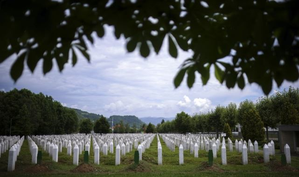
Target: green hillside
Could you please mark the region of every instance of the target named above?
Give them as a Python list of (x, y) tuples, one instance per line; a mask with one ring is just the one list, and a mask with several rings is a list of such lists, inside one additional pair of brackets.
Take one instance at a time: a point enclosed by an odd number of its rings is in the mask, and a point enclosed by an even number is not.
[(87, 112), (85, 111), (83, 111), (79, 109), (75, 109), (73, 107), (73, 111), (74, 109), (76, 113), (79, 119), (80, 120), (86, 118), (91, 119), (92, 121), (96, 121), (95, 120), (100, 118), (101, 115)]
[(145, 123), (143, 122), (137, 117), (133, 115), (120, 116), (118, 115), (112, 115), (114, 116), (110, 116), (110, 119), (109, 117), (108, 121), (111, 126), (112, 122), (112, 118), (113, 120), (113, 124), (115, 125), (117, 124), (122, 120), (124, 124), (127, 124), (128, 123), (131, 128), (135, 123), (136, 127), (138, 127), (143, 126), (141, 125)]

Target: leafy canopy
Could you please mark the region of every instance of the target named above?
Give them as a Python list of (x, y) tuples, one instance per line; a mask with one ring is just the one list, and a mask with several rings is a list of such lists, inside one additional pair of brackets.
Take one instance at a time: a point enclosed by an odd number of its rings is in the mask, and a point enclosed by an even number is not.
[(256, 83), (261, 86), (265, 94), (270, 93), (274, 80), (279, 87), (284, 80), (291, 81), (298, 81), (299, 19), (299, 0), (292, 0), (280, 2), (263, 0), (248, 0), (238, 1), (222, 0), (188, 1), (179, 0), (173, 1), (163, 0), (159, 1), (145, 0), (63, 0), (59, 1), (47, 0), (40, 1), (36, 0), (0, 0), (0, 64), (11, 56), (15, 59), (10, 72), (12, 79), (16, 82), (22, 74), (25, 63), (33, 73), (39, 60), (43, 62), (43, 74), (49, 73), (56, 62), (60, 71), (64, 70), (64, 66), (70, 59), (74, 66), (78, 61), (77, 53), (81, 53), (89, 62), (90, 58), (86, 42), (94, 43), (93, 33), (102, 38), (105, 34), (104, 25), (112, 26), (116, 39), (123, 37), (126, 41), (127, 52), (139, 51), (141, 56), (145, 58), (149, 56), (151, 52), (159, 53), (165, 37), (169, 53), (174, 58), (178, 58), (178, 49), (190, 52), (190, 57), (183, 63), (174, 80), (175, 87), (179, 87), (186, 74), (188, 87), (192, 87), (195, 81), (196, 73), (200, 74), (203, 85), (206, 85), (210, 77), (210, 69), (214, 66), (215, 75), (220, 83), (225, 83), (228, 88), (234, 88), (236, 84), (241, 89), (245, 88), (245, 82)]

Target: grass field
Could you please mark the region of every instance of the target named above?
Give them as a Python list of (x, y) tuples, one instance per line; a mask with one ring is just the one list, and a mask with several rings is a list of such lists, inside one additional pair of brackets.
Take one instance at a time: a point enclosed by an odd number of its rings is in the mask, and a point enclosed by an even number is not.
[(207, 162), (208, 160), (207, 152), (200, 150), (199, 153), (199, 158), (195, 158), (189, 151), (184, 151), (184, 165), (179, 165), (178, 147), (174, 153), (168, 149), (162, 139), (160, 138), (163, 150), (163, 165), (157, 165), (157, 138), (155, 138), (152, 143), (150, 148), (143, 153), (143, 159), (138, 166), (134, 164), (134, 151), (131, 152), (121, 157), (121, 165), (115, 167), (115, 155), (111, 154), (104, 156), (101, 152), (100, 157), (100, 165), (93, 164), (93, 150), (91, 149), (89, 160), (89, 164), (83, 164), (83, 154), (79, 156), (81, 164), (78, 166), (72, 165), (73, 157), (67, 155), (66, 148), (63, 148), (63, 152), (59, 154), (59, 158), (58, 163), (53, 162), (48, 154), (43, 151), (43, 159), (41, 165), (35, 165), (31, 164), (31, 156), (30, 154), (27, 140), (25, 140), (18, 158), (15, 171), (11, 172), (7, 172), (7, 166), (8, 152), (1, 155), (0, 162), (0, 176), (53, 176), (57, 177), (64, 176), (77, 176), (88, 177), (95, 176), (136, 177), (159, 176), (163, 177), (174, 176), (250, 176), (269, 176), (273, 177), (290, 176), (299, 176), (299, 157), (292, 155), (292, 165), (282, 166), (280, 162), (280, 155), (277, 150), (276, 156), (270, 158), (270, 162), (266, 164), (263, 163), (263, 154), (259, 153), (255, 154), (249, 153), (248, 161), (248, 165), (242, 165), (242, 157), (241, 153), (235, 152), (227, 152), (227, 161), (228, 165), (221, 165), (220, 151), (218, 151), (217, 157), (214, 161), (214, 165), (210, 167)]

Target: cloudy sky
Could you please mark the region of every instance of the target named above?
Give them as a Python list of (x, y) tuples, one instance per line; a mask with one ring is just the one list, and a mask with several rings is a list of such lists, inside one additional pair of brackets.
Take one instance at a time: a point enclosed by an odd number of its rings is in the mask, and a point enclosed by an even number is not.
[[(183, 61), (193, 54), (180, 51), (178, 59), (174, 59), (170, 57), (166, 39), (159, 55), (152, 53), (147, 59), (143, 59), (138, 52), (130, 53), (126, 52), (124, 39), (116, 40), (110, 29), (106, 28), (106, 36), (102, 39), (96, 39), (96, 43), (90, 47), (91, 63), (88, 63), (83, 57), (79, 57), (78, 64), (74, 67), (71, 66), (71, 60), (60, 74), (56, 66), (45, 77), (42, 73), (42, 62), (40, 61), (33, 75), (27, 67), (18, 81), (14, 83), (9, 74), (10, 68), (15, 58), (11, 58), (0, 64), (0, 90), (7, 92), (15, 88), (20, 89), (25, 88), (30, 90), (35, 93), (41, 92), (54, 98), (65, 106), (79, 109), (94, 113), (101, 114), (107, 117), (114, 115), (135, 115), (139, 117), (174, 117), (179, 112), (184, 111), (192, 115), (196, 113), (203, 112), (213, 109), (218, 105), (225, 106), (231, 102), (238, 104), (247, 99), (255, 102), (259, 97), (263, 96), (261, 88), (255, 84), (249, 85), (248, 83), (243, 91), (236, 88), (228, 90), (224, 85), (220, 85), (214, 77), (210, 79), (208, 85), (202, 86), (201, 81), (198, 74), (196, 83), (192, 89), (187, 88), (185, 80), (178, 89), (174, 89), (173, 79)], [(272, 92), (276, 90), (281, 90), (290, 86), (299, 87), (299, 82), (293, 83), (284, 82), (282, 86), (278, 89), (275, 87)]]

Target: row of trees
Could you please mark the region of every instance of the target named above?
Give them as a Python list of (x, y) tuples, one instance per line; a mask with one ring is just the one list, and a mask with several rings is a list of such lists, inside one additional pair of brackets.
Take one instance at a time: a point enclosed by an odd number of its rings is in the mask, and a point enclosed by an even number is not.
[(254, 139), (259, 141), (263, 141), (265, 136), (264, 127), (266, 128), (267, 138), (268, 140), (268, 127), (275, 128), (280, 124), (299, 124), (299, 89), (291, 87), (289, 89), (282, 92), (278, 92), (271, 96), (267, 97), (261, 97), (256, 103), (246, 100), (240, 103), (238, 107), (235, 103), (231, 103), (225, 107), (221, 106), (218, 106), (213, 110), (206, 113), (202, 113), (191, 116), (183, 112), (179, 113), (173, 121), (162, 122), (156, 126), (157, 132), (165, 133), (172, 132), (184, 133), (191, 132), (223, 132), (227, 133), (227, 136), (231, 136), (231, 131), (239, 122), (242, 126), (242, 134), (245, 139)]
[[(57, 101), (56, 101), (50, 96), (45, 95), (41, 93), (37, 94), (33, 93), (29, 90), (25, 89), (19, 90), (15, 89), (8, 92), (0, 91), (0, 135), (27, 135), (40, 134), (44, 135), (51, 134), (67, 134), (80, 132), (81, 133), (89, 133), (93, 130), (97, 133), (107, 133), (112, 132), (107, 118), (103, 116), (99, 116), (99, 118), (94, 121), (88, 118), (79, 119), (78, 116), (74, 110), (63, 106)], [(132, 127), (127, 122), (125, 125), (122, 120), (114, 126), (114, 133), (130, 133), (145, 132), (149, 133), (154, 132), (155, 128), (153, 124), (138, 126), (138, 128), (135, 123)]]
[(64, 107), (58, 102), (54, 100), (51, 96), (45, 96), (43, 93), (35, 94), (30, 91), (26, 89), (19, 90), (15, 89), (8, 92), (0, 91), (0, 135), (20, 135), (43, 134), (66, 134), (76, 132), (78, 131), (79, 123), (76, 113), (71, 109)]

